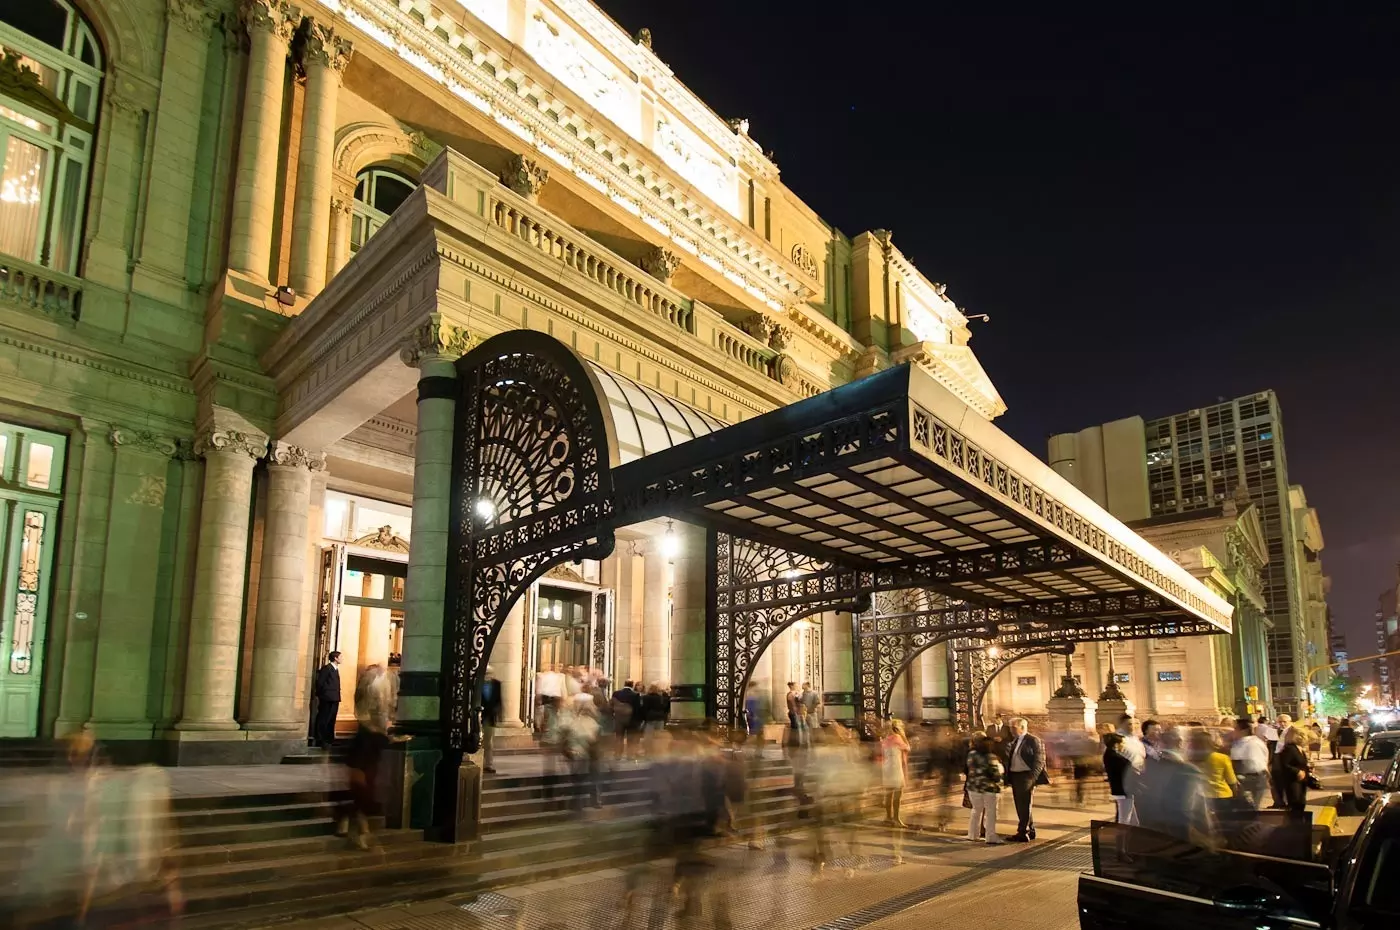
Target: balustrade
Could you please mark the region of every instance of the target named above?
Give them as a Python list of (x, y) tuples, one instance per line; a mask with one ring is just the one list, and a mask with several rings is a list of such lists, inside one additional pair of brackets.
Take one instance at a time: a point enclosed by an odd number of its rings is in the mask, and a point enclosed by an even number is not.
[(6, 256), (0, 256), (0, 301), (36, 310), (65, 322), (75, 321), (79, 314), (82, 282), (71, 276)]

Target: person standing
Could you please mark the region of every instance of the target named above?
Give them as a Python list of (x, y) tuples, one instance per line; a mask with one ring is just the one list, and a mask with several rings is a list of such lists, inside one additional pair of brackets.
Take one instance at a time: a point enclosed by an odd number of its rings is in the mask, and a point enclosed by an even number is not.
[(1104, 741), (1103, 767), (1109, 786), (1110, 796), (1116, 806), (1115, 822), (1128, 825), (1136, 825), (1137, 819), (1133, 799), (1127, 792), (1125, 784), (1125, 777), (1133, 768), (1132, 760), (1123, 751), (1124, 735), (1117, 732), (1105, 734)]
[(890, 724), (889, 732), (881, 742), (882, 768), (882, 786), (885, 790), (887, 822), (898, 827), (907, 827), (901, 816), (902, 795), (907, 778), (907, 767), (910, 748), (902, 721), (894, 720)]
[(1302, 726), (1292, 726), (1285, 731), (1280, 751), (1275, 756), (1275, 777), (1282, 795), (1285, 809), (1295, 812), (1302, 812), (1306, 809), (1308, 782), (1311, 770), (1305, 749), (1308, 739), (1307, 731)]
[(1350, 717), (1343, 717), (1336, 729), (1337, 750), (1343, 765), (1344, 772), (1351, 772), (1355, 759), (1358, 742), (1358, 734), (1353, 725)]
[(1260, 809), (1268, 787), (1268, 770), (1271, 757), (1267, 743), (1256, 734), (1250, 717), (1242, 717), (1236, 723), (1235, 736), (1230, 746), (1230, 757), (1240, 784), (1242, 796), (1252, 809)]
[(970, 841), (978, 842), (985, 830), (986, 842), (991, 845), (998, 845), (1006, 842), (997, 835), (996, 830), (999, 797), (1004, 785), (1004, 769), (987, 733), (979, 732), (973, 735), (970, 752), (966, 760), (967, 788), (971, 809), (967, 837)]
[(313, 737), (318, 747), (329, 750), (335, 738), (335, 723), (341, 698), (341, 680), (339, 670), (341, 652), (333, 651), (328, 654), (326, 663), (317, 673), (314, 686), (317, 708), (313, 730)]
[(803, 743), (810, 747), (812, 729), (820, 726), (819, 719), (819, 712), (821, 704), (820, 694), (814, 690), (810, 682), (804, 682), (801, 696), (803, 736)]
[(500, 727), (502, 712), (502, 684), (494, 675), (492, 666), (487, 666), (485, 680), (482, 685), (482, 733), (483, 771), (488, 774), (494, 774), (494, 738), (496, 729)]
[(1292, 725), (1292, 717), (1287, 714), (1279, 714), (1274, 728), (1276, 733), (1275, 741), (1271, 745), (1271, 763), (1270, 768), (1272, 800), (1272, 809), (1286, 809), (1287, 801), (1285, 792), (1286, 784), (1286, 779), (1280, 776), (1278, 769), (1279, 757), (1287, 743), (1287, 735)]
[(1041, 739), (1029, 733), (1029, 723), (1023, 716), (1010, 720), (1012, 738), (1009, 749), (1008, 777), (1018, 817), (1018, 832), (1008, 839), (1012, 842), (1028, 842), (1035, 839), (1036, 835), (1032, 811), (1034, 787), (1050, 783), (1046, 769), (1045, 747)]

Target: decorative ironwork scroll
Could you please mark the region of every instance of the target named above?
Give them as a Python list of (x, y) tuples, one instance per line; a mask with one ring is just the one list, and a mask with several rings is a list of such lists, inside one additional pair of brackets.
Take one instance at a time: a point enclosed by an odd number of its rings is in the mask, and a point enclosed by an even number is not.
[(719, 531), (708, 533), (707, 589), (713, 604), (707, 613), (714, 623), (709, 640), (707, 711), (715, 721), (727, 727), (738, 722), (743, 691), (751, 675), (753, 664), (779, 633), (802, 618), (828, 611), (857, 612), (868, 608), (868, 599), (851, 587), (855, 575), (828, 562)]
[(518, 329), (490, 339), (457, 362), (460, 391), (456, 412), (449, 535), (447, 622), (443, 650), (444, 691), (441, 714), (448, 753), (476, 752), (480, 744), (480, 681), (494, 640), (512, 605), (536, 579), (561, 561), (606, 557), (613, 549), (611, 468), (615, 458), (615, 440), (599, 399), (601, 394), (585, 364), (561, 342), (540, 333)]

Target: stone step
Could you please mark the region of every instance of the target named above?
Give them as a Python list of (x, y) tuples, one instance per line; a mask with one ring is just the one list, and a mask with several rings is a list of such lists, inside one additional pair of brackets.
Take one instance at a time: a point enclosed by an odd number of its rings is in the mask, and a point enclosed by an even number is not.
[[(488, 833), (498, 829), (507, 829), (519, 826), (540, 825), (547, 825), (567, 822), (577, 816), (575, 811), (565, 809), (516, 814), (496, 817), (486, 816), (487, 812), (483, 811), (480, 827), (482, 833)], [(650, 810), (653, 803), (649, 799), (616, 804), (604, 809), (619, 817), (625, 817), (635, 813), (644, 813)]]
[[(509, 801), (483, 798), (482, 809), (483, 818), (501, 819), (519, 815), (526, 815), (551, 811), (567, 810), (581, 799), (585, 801), (591, 800), (591, 793), (582, 786), (571, 786), (565, 790), (552, 796), (540, 797)], [(650, 791), (643, 788), (612, 790), (603, 786), (599, 792), (600, 801), (606, 808), (634, 802), (645, 802), (650, 800)]]

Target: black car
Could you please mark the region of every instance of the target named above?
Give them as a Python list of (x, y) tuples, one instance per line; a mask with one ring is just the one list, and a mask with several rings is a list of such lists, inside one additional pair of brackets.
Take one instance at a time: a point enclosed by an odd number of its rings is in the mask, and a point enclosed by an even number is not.
[(1094, 823), (1092, 871), (1080, 875), (1078, 899), (1081, 930), (1331, 930), (1397, 930), (1400, 926), (1400, 794), (1383, 794), (1372, 805), (1359, 829), (1333, 864), (1213, 848), (1151, 831), (1109, 823)]

